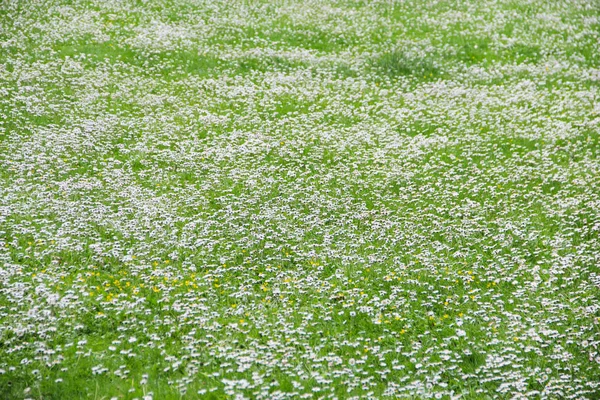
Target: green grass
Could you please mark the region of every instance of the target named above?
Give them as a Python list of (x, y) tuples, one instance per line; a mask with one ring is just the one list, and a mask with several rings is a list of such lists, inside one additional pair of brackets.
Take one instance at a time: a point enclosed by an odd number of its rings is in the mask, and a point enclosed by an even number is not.
[(85, 0), (27, 5), (22, 2), (0, 4), (0, 104), (0, 399), (36, 399), (409, 398), (596, 398), (600, 396), (598, 259), (600, 215), (598, 97), (599, 9), (589, 2), (397, 2), (336, 1), (327, 3), (207, 2), (174, 1), (106, 3)]
[(413, 76), (425, 79), (429, 78), (438, 77), (439, 73), (437, 69), (433, 65), (430, 60), (416, 57), (412, 57), (400, 51), (393, 51), (395, 52), (386, 53), (376, 59), (373, 63), (375, 67), (380, 69), (385, 73), (391, 76)]

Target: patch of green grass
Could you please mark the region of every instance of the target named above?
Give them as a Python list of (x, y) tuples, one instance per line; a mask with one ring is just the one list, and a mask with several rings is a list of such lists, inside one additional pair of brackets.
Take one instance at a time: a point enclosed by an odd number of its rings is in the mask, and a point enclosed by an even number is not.
[(429, 58), (413, 56), (399, 50), (391, 52), (385, 53), (371, 61), (373, 67), (379, 70), (390, 77), (409, 76), (424, 80), (436, 78), (440, 75), (440, 72)]

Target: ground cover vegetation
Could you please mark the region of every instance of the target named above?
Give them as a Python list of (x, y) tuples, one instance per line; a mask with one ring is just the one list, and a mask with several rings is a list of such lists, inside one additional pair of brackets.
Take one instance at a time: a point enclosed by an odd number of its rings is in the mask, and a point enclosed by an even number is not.
[(598, 398), (600, 394), (600, 99), (600, 6), (596, 0), (551, 1), (479, 0), (400, 1), (4, 0), (0, 3), (0, 398), (13, 399), (348, 398)]

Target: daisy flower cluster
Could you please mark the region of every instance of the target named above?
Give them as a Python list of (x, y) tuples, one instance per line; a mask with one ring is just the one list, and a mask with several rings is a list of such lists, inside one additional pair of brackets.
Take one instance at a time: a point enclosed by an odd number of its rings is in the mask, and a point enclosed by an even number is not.
[(433, 398), (438, 399), (593, 399), (600, 395), (600, 11), (596, 0), (476, 0), (454, 1), (396, 0), (247, 0), (4, 0), (0, 5), (0, 397), (13, 399), (178, 399), (182, 398), (295, 399)]

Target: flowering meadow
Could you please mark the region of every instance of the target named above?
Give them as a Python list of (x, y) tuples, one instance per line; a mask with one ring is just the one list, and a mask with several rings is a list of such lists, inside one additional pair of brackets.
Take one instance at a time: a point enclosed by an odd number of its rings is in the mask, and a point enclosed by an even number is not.
[(0, 399), (536, 399), (598, 399), (600, 392), (600, 4), (597, 0), (276, 0), (4, 0), (0, 2)]

